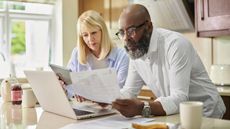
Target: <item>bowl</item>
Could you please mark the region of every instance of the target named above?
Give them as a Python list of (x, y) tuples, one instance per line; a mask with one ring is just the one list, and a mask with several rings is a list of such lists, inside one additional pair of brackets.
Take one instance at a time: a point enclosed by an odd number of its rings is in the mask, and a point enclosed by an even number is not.
[(210, 74), (210, 78), (214, 84), (219, 85), (230, 85), (230, 65), (220, 64), (216, 64), (218, 65), (212, 65), (211, 68)]

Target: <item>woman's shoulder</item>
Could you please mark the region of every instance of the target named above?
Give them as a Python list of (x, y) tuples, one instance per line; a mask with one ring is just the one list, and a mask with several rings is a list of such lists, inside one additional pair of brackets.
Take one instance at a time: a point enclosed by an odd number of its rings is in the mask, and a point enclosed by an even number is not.
[(78, 54), (78, 50), (75, 46), (75, 48), (73, 48), (72, 53), (72, 55), (77, 55)]
[(118, 60), (127, 59), (127, 61), (129, 57), (128, 56), (124, 48), (115, 47), (113, 48), (112, 49), (108, 57), (110, 59), (114, 60)]
[(120, 54), (126, 54), (126, 52), (124, 48), (118, 47), (113, 47), (111, 52), (113, 53)]

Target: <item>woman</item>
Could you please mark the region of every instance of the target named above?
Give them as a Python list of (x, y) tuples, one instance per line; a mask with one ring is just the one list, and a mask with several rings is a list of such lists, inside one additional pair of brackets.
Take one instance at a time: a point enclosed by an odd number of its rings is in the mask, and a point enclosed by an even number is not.
[(113, 44), (108, 31), (105, 23), (103, 19), (98, 12), (91, 10), (84, 12), (79, 18), (77, 24), (77, 46), (73, 50), (71, 57), (67, 66), (71, 71), (76, 72), (105, 68), (113, 68), (116, 70), (117, 74), (117, 79), (119, 83), (120, 88), (122, 88), (125, 82), (127, 74), (129, 61), (128, 55), (126, 53), (124, 49), (118, 48)]

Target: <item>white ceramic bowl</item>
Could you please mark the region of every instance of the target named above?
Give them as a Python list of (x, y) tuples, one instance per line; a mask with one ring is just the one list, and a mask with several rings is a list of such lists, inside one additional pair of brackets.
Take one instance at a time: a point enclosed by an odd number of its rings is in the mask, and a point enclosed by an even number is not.
[(210, 74), (210, 78), (214, 84), (219, 85), (230, 85), (230, 65), (212, 65), (211, 68)]

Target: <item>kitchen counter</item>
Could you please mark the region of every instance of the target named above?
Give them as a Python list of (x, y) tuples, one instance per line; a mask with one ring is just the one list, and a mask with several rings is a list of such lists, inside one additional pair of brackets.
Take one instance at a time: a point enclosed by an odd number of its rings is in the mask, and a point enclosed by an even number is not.
[[(21, 83), (28, 83), (27, 79), (25, 78), (17, 78), (17, 80)], [(2, 81), (3, 80), (5, 79), (1, 78), (0, 78), (0, 84)]]
[(217, 86), (217, 89), (220, 95), (223, 96), (230, 96), (230, 86)]
[[(230, 96), (230, 86), (217, 86), (217, 89), (220, 95), (223, 96)], [(148, 88), (150, 87), (144, 86), (142, 89), (141, 93), (139, 94), (142, 96), (148, 96), (152, 98), (156, 98), (156, 96), (154, 96), (154, 95), (150, 89)]]
[[(2, 103), (0, 97), (0, 114), (1, 118), (0, 121), (1, 125), (0, 128), (6, 129), (7, 128), (16, 129), (20, 128), (21, 129), (47, 129), (45, 128), (52, 129), (57, 129), (65, 126), (71, 124), (78, 124), (82, 122), (88, 122), (91, 120), (98, 120), (103, 119), (111, 116), (107, 116), (90, 119), (80, 120), (75, 120), (60, 116), (48, 112), (44, 112), (41, 107), (37, 106), (36, 108), (23, 108), (20, 106), (14, 106), (10, 104), (12, 103)], [(203, 117), (202, 121), (202, 125), (201, 129), (229, 129), (230, 125), (230, 121), (229, 120), (225, 120), (209, 118)], [(180, 118), (179, 114), (174, 114), (176, 115), (166, 116), (155, 116), (155, 122), (167, 123), (176, 124), (180, 123)], [(103, 129), (107, 125), (108, 127), (108, 123), (104, 125), (100, 125)]]
[[(217, 86), (217, 89), (223, 100), (226, 107), (226, 111), (223, 117), (223, 119), (225, 119), (230, 120), (230, 86)], [(147, 100), (150, 101), (156, 99), (156, 95), (155, 97), (154, 95), (150, 89), (146, 86), (144, 86), (141, 91), (139, 95), (141, 99), (146, 98), (143, 100)]]

